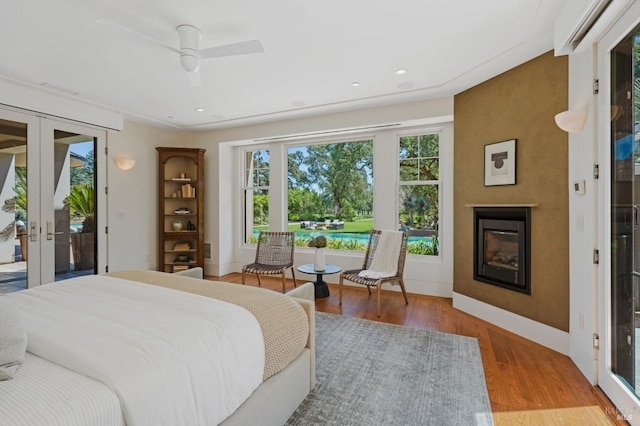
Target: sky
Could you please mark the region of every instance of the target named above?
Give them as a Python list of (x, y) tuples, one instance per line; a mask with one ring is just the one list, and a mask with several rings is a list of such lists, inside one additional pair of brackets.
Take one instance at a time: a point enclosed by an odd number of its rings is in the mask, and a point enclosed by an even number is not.
[(86, 155), (90, 150), (94, 149), (94, 142), (92, 141), (87, 141), (89, 142), (76, 143), (71, 145), (70, 151), (75, 153), (84, 157), (86, 157)]

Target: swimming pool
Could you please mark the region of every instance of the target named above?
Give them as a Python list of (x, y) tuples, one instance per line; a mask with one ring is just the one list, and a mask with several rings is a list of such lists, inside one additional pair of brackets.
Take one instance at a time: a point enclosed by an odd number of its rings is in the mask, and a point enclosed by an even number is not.
[[(328, 240), (332, 239), (343, 240), (355, 240), (359, 243), (367, 244), (370, 233), (333, 233), (329, 231), (305, 232), (301, 232), (295, 231), (295, 238), (306, 240), (321, 235), (325, 236)], [(409, 236), (408, 241), (410, 243), (412, 242), (427, 241), (431, 242), (432, 238), (431, 236)], [(253, 233), (257, 239), (260, 230), (254, 230)]]

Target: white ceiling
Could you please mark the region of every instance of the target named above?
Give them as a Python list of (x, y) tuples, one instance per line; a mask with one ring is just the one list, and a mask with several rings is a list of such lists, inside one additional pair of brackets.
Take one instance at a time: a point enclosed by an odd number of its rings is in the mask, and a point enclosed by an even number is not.
[[(0, 0), (0, 78), (33, 86), (118, 111), (130, 118), (187, 129), (219, 128), (360, 108), (453, 95), (552, 49), (554, 21), (566, 0), (262, 0)], [(128, 28), (178, 49), (177, 25), (192, 24), (202, 29), (201, 49), (258, 38), (264, 47), (264, 53), (208, 59), (201, 64), (202, 87), (190, 87), (186, 72), (181, 68), (178, 54), (121, 28)], [(404, 76), (394, 74), (400, 68), (408, 70)]]

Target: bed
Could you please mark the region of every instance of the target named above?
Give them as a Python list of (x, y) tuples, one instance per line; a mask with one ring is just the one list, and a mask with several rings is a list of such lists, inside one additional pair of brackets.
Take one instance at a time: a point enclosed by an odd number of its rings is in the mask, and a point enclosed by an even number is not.
[(133, 270), (76, 278), (4, 296), (14, 300), (27, 330), (28, 345), (24, 360), (12, 380), (0, 381), (0, 424), (21, 425), (78, 425), (213, 424), (232, 425), (263, 424), (282, 425), (315, 385), (313, 284), (308, 283), (285, 295), (263, 289), (152, 271)]

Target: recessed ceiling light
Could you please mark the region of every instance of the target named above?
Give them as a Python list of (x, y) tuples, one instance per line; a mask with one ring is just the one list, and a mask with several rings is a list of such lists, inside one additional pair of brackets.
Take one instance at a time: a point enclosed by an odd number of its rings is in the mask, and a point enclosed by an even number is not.
[(195, 108), (195, 111), (200, 112), (204, 112), (204, 109), (202, 108)]
[(399, 69), (394, 72), (398, 75), (403, 75), (407, 73), (407, 70), (405, 69)]
[(360, 83), (358, 82), (353, 82), (352, 85), (354, 87), (359, 87), (360, 85)]

